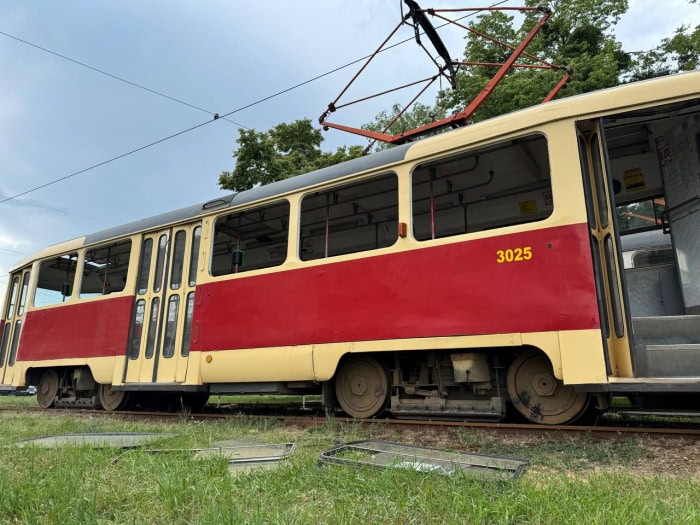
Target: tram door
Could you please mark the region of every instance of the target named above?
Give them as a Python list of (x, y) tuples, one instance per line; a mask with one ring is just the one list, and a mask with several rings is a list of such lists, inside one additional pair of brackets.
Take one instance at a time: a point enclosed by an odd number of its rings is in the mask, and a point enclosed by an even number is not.
[(9, 385), (13, 382), (19, 342), (26, 310), (26, 305), (30, 274), (30, 268), (12, 274), (10, 285), (10, 294), (4, 317), (5, 321), (0, 339), (0, 384)]
[(136, 297), (130, 333), (125, 383), (177, 383), (185, 381), (189, 357), (189, 348), (201, 229), (201, 225), (197, 223), (143, 235), (136, 288)]
[(591, 237), (591, 246), (602, 330), (604, 339), (607, 374), (612, 376), (633, 377), (631, 358), (628, 309), (625, 303), (623, 291), (624, 273), (616, 224), (615, 207), (604, 133), (600, 121), (580, 123), (578, 138), (580, 158), (586, 193), (588, 217)]

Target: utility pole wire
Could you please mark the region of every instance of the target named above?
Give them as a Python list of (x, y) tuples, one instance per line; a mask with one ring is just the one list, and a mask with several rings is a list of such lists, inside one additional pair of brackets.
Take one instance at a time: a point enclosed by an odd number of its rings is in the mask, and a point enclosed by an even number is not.
[[(214, 118), (145, 145), (62, 177), (53, 180), (25, 191), (5, 198), (0, 200), (0, 204), (25, 195), (63, 181), (96, 168), (107, 164), (146, 149), (209, 124), (210, 123), (224, 118), (254, 106), (291, 91), (339, 71), (369, 58), (372, 55), (367, 55), (309, 79), (243, 106), (222, 115), (214, 114)], [(383, 52), (408, 42), (413, 41), (415, 37), (411, 37), (387, 47), (380, 52)], [(511, 0), (501, 0), (491, 5), (490, 8), (506, 3)], [(455, 20), (460, 20), (475, 15), (481, 11), (476, 11)], [(435, 28), (438, 29), (450, 23), (447, 22)], [(0, 34), (11, 36), (4, 33), (0, 32)]]
[[(4, 36), (40, 50), (85, 68), (119, 81), (175, 102), (206, 113), (216, 118), (215, 113), (195, 105), (160, 92), (123, 78), (72, 58), (5, 32), (0, 31), (0, 35)], [(250, 129), (250, 128), (232, 120), (225, 118), (224, 119), (233, 124), (245, 129)]]

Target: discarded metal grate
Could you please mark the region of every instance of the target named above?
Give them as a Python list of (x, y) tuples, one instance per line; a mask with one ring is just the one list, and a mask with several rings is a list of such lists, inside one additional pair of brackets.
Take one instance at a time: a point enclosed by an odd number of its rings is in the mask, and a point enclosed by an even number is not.
[[(283, 461), (288, 459), (295, 450), (295, 443), (267, 444), (250, 444), (240, 445), (233, 442), (219, 442), (208, 448), (174, 449), (156, 449), (144, 450), (145, 453), (152, 454), (179, 453), (191, 453), (194, 460), (203, 460), (218, 457), (222, 457), (228, 460), (230, 472), (245, 472), (260, 468), (275, 468)], [(115, 459), (113, 463), (118, 462), (123, 455)]]
[(234, 471), (243, 472), (255, 469), (264, 468), (274, 468), (280, 465), (281, 462), (288, 459), (295, 450), (295, 443), (284, 443), (280, 444), (262, 444), (227, 446), (222, 446), (217, 448), (203, 449), (195, 454), (194, 459), (205, 459), (209, 457), (220, 455), (228, 459), (229, 463), (229, 471)]
[(448, 476), (459, 474), (488, 478), (507, 479), (514, 479), (520, 476), (529, 463), (526, 459), (501, 456), (494, 456), (470, 453), (450, 452), (423, 447), (383, 441), (366, 440), (344, 444), (322, 453), (317, 460), (319, 464), (337, 464), (384, 469), (407, 469), (423, 472), (433, 472)]
[(35, 446), (45, 448), (55, 448), (65, 446), (89, 446), (97, 448), (107, 447), (122, 448), (135, 448), (158, 440), (172, 438), (177, 434), (169, 433), (118, 432), (110, 432), (108, 433), (82, 433), (42, 436), (35, 438), (23, 440), (10, 445), (20, 447)]

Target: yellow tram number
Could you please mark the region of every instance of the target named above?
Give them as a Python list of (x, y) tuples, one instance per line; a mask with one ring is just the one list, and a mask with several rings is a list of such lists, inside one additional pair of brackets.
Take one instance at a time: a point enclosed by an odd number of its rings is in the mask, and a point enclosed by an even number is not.
[(511, 249), (501, 250), (497, 250), (497, 263), (510, 263), (515, 262), (526, 261), (532, 259), (532, 249), (529, 245), (527, 247)]

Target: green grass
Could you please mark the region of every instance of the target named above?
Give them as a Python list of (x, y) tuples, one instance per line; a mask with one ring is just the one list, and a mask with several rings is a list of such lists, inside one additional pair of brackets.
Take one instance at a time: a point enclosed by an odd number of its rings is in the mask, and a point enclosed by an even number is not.
[(0, 396), (0, 408), (7, 407), (38, 407), (37, 402), (36, 396)]
[[(135, 422), (106, 417), (90, 417), (59, 413), (24, 413), (0, 412), (0, 441), (5, 444), (40, 435), (71, 432), (158, 431), (176, 432), (177, 437), (148, 446), (152, 448), (206, 447), (216, 440), (277, 443), (295, 441), (298, 449), (280, 469), (230, 475), (226, 461), (219, 457), (197, 462), (187, 453), (151, 455), (137, 449), (124, 454), (118, 462), (112, 463), (122, 450), (67, 447), (59, 449), (3, 448), (0, 463), (0, 523), (146, 523), (150, 525), (180, 523), (282, 523), (289, 524), (332, 523), (555, 523), (700, 523), (700, 481), (679, 476), (672, 471), (642, 476), (637, 467), (653, 460), (646, 442), (638, 439), (598, 442), (585, 438), (501, 438), (487, 432), (461, 430), (444, 432), (405, 431), (383, 426), (346, 425), (332, 420), (324, 427), (288, 429), (266, 420), (239, 417), (211, 422), (176, 420), (171, 423)], [(527, 457), (533, 464), (519, 480), (504, 482), (477, 480), (461, 476), (451, 478), (401, 469), (383, 471), (328, 465), (317, 468), (316, 457), (337, 442), (375, 438), (461, 450)], [(693, 444), (678, 442), (679, 457), (693, 453)]]
[(253, 404), (257, 403), (284, 404), (301, 404), (303, 399), (308, 403), (312, 402), (317, 403), (321, 401), (321, 396), (313, 395), (303, 396), (281, 395), (265, 395), (212, 395), (208, 403), (212, 405), (231, 403), (238, 404)]

